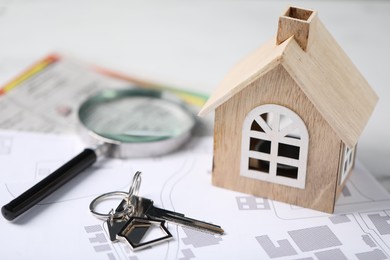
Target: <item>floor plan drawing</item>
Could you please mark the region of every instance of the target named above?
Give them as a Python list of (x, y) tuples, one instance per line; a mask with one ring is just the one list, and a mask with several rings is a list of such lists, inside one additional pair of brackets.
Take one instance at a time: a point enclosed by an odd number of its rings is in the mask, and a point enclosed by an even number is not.
[[(361, 164), (357, 163), (353, 173), (337, 203), (335, 214), (328, 214), (294, 206), (267, 199), (214, 187), (211, 183), (212, 149), (212, 137), (196, 137), (178, 152), (154, 158), (118, 160), (108, 158), (98, 162), (95, 166), (73, 180), (57, 193), (50, 196), (38, 205), (26, 216), (13, 223), (8, 222), (4, 219), (0, 219), (2, 241), (7, 241), (8, 246), (1, 251), (2, 258), (31, 257), (37, 258), (51, 256), (57, 259), (86, 258), (115, 260), (124, 259), (139, 260), (148, 259), (213, 259), (216, 253), (225, 259), (388, 259), (390, 255), (390, 196)], [(106, 223), (92, 216), (87, 208), (93, 198), (103, 193), (116, 190), (127, 191), (134, 173), (138, 170), (142, 172), (142, 182), (139, 195), (152, 199), (156, 206), (182, 213), (189, 217), (219, 225), (226, 231), (222, 236), (199, 231), (188, 227), (168, 223), (167, 227), (173, 236), (173, 240), (134, 253), (124, 241), (114, 242), (110, 241)], [(82, 148), (82, 143), (73, 136), (48, 135), (6, 131), (0, 133), (0, 144), (8, 148), (7, 153), (0, 154), (0, 162), (5, 173), (0, 177), (0, 201), (3, 205), (67, 160)], [(30, 247), (25, 250), (16, 252), (15, 248), (26, 239), (36, 233), (55, 229), (63, 235), (55, 240), (29, 240)], [(14, 163), (23, 158), (24, 164)], [(44, 245), (47, 251), (37, 250)], [(58, 250), (64, 253), (58, 255)]]

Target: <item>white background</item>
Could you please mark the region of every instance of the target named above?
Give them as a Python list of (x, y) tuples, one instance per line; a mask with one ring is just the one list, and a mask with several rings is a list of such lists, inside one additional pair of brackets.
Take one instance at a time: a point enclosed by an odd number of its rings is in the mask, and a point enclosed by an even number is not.
[(231, 67), (244, 56), (258, 47), (276, 33), (278, 18), (289, 4), (319, 11), (319, 17), (370, 83), (381, 98), (360, 140), (357, 157), (386, 186), (390, 187), (390, 121), (389, 117), (390, 105), (390, 23), (390, 2), (382, 1), (139, 1), (119, 0), (96, 1), (66, 0), (4, 1), (0, 0), (0, 86), (10, 80), (31, 64), (52, 52), (70, 54), (84, 61), (100, 65), (123, 73), (173, 86), (210, 94)]

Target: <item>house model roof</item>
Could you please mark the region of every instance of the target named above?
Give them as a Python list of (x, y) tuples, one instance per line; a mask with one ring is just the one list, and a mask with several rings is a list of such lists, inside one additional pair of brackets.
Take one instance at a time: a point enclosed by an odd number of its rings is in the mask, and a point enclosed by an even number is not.
[(290, 7), (279, 19), (278, 35), (246, 57), (229, 72), (200, 111), (198, 115), (203, 116), (212, 111), (257, 79), (278, 66), (282, 65), (343, 142), (349, 147), (353, 147), (356, 143), (371, 115), (377, 102), (378, 97), (352, 62), (318, 18), (316, 11), (306, 10)]

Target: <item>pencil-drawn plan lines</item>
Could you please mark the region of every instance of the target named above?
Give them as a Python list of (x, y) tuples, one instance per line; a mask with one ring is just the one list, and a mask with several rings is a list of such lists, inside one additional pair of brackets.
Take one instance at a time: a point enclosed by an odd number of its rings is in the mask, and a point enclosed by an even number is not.
[[(255, 238), (268, 257), (272, 259), (286, 257), (290, 260), (292, 256), (298, 255), (308, 257), (312, 259), (387, 259), (389, 255), (389, 250), (387, 244), (377, 243), (378, 236), (367, 233), (360, 227), (358, 221), (352, 221), (348, 227), (341, 224), (337, 227), (330, 225), (324, 225), (287, 231), (284, 239), (276, 239), (271, 235), (264, 235), (256, 236)], [(321, 220), (326, 223), (325, 219)], [(354, 227), (350, 228), (352, 224)], [(350, 249), (355, 248), (354, 251)]]
[(35, 180), (39, 181), (40, 180), (46, 177), (60, 167), (64, 162), (65, 161), (59, 160), (53, 160), (49, 161), (45, 161), (37, 162), (35, 174)]
[(191, 245), (196, 248), (208, 246), (211, 246), (219, 244), (222, 239), (219, 235), (215, 235), (208, 233), (199, 231), (194, 229), (183, 227), (183, 230), (187, 237), (183, 238), (182, 237), (182, 242), (186, 245)]
[[(0, 223), (1, 231), (0, 238), (29, 245), (31, 254), (24, 251), (18, 251), (21, 258), (33, 257), (38, 259), (49, 256), (53, 258), (70, 259), (81, 255), (86, 259), (118, 260), (123, 259), (137, 260), (156, 259), (215, 259), (216, 254), (221, 259), (370, 259), (388, 259), (390, 255), (390, 197), (363, 167), (358, 164), (337, 204), (335, 214), (327, 214), (241, 193), (215, 187), (211, 184), (212, 150), (212, 138), (195, 138), (184, 149), (174, 153), (154, 158), (142, 158), (125, 160), (103, 159), (94, 166), (72, 180), (60, 190), (35, 206), (26, 218), (22, 219), (23, 226), (23, 230), (3, 219)], [(93, 217), (88, 210), (89, 204), (93, 198), (103, 193), (116, 190), (127, 191), (131, 182), (133, 175), (136, 170), (142, 171), (142, 183), (139, 195), (152, 199), (156, 206), (182, 213), (188, 217), (220, 225), (226, 232), (222, 235), (214, 235), (186, 227), (172, 224), (167, 225), (174, 238), (172, 241), (153, 246), (153, 248), (134, 252), (123, 242), (111, 243), (105, 222)], [(0, 161), (4, 172), (1, 176), (0, 195), (1, 203), (6, 203), (73, 156), (80, 148), (77, 139), (69, 137), (7, 132), (0, 135), (12, 139), (10, 153), (0, 157)], [(45, 239), (46, 247), (54, 250), (46, 252), (32, 249), (43, 246), (38, 239), (32, 240), (28, 237), (37, 237), (35, 232), (47, 232), (55, 229), (60, 234), (55, 241)], [(14, 255), (17, 244), (11, 244), (10, 248), (4, 248), (2, 254), (7, 259)], [(62, 254), (58, 255), (58, 250), (62, 250)], [(23, 165), (19, 162), (23, 157)]]
[(268, 199), (264, 198), (257, 197), (251, 196), (239, 196), (237, 197), (236, 197), (238, 208), (241, 210), (269, 210), (270, 208), (270, 204)]
[(275, 258), (287, 256), (293, 256), (298, 254), (291, 244), (287, 239), (279, 240), (273, 242), (268, 235), (261, 235), (263, 236), (259, 236), (255, 237), (257, 241), (267, 254), (270, 258)]

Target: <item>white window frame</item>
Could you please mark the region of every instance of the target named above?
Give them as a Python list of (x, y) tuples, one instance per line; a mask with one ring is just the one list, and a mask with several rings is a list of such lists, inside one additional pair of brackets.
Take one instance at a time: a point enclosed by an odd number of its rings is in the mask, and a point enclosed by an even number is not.
[(339, 185), (342, 185), (346, 179), (352, 168), (354, 163), (355, 151), (355, 147), (351, 148), (350, 148), (344, 144), (343, 145), (343, 150), (342, 152), (343, 154), (340, 167), (340, 172)]
[[(241, 152), (241, 158), (240, 175), (246, 177), (303, 189), (305, 188), (307, 160), (309, 136), (306, 126), (302, 119), (293, 111), (283, 106), (272, 104), (267, 104), (255, 108), (249, 112), (243, 122)], [(289, 158), (278, 155), (278, 149), (279, 143), (295, 146), (299, 147), (299, 159)], [(257, 139), (271, 141), (270, 154), (266, 153), (250, 150), (250, 141), (251, 137)], [(297, 179), (277, 175), (277, 163), (297, 167)], [(257, 170), (250, 169), (249, 164), (249, 158), (264, 160), (269, 162), (269, 169), (268, 173)], [(284, 128), (280, 129), (280, 121), (281, 115), (288, 118), (292, 122)], [(261, 116), (272, 112), (274, 116), (270, 126)], [(255, 120), (265, 132), (251, 130), (251, 126)], [(298, 129), (299, 131), (300, 139), (287, 136)]]

